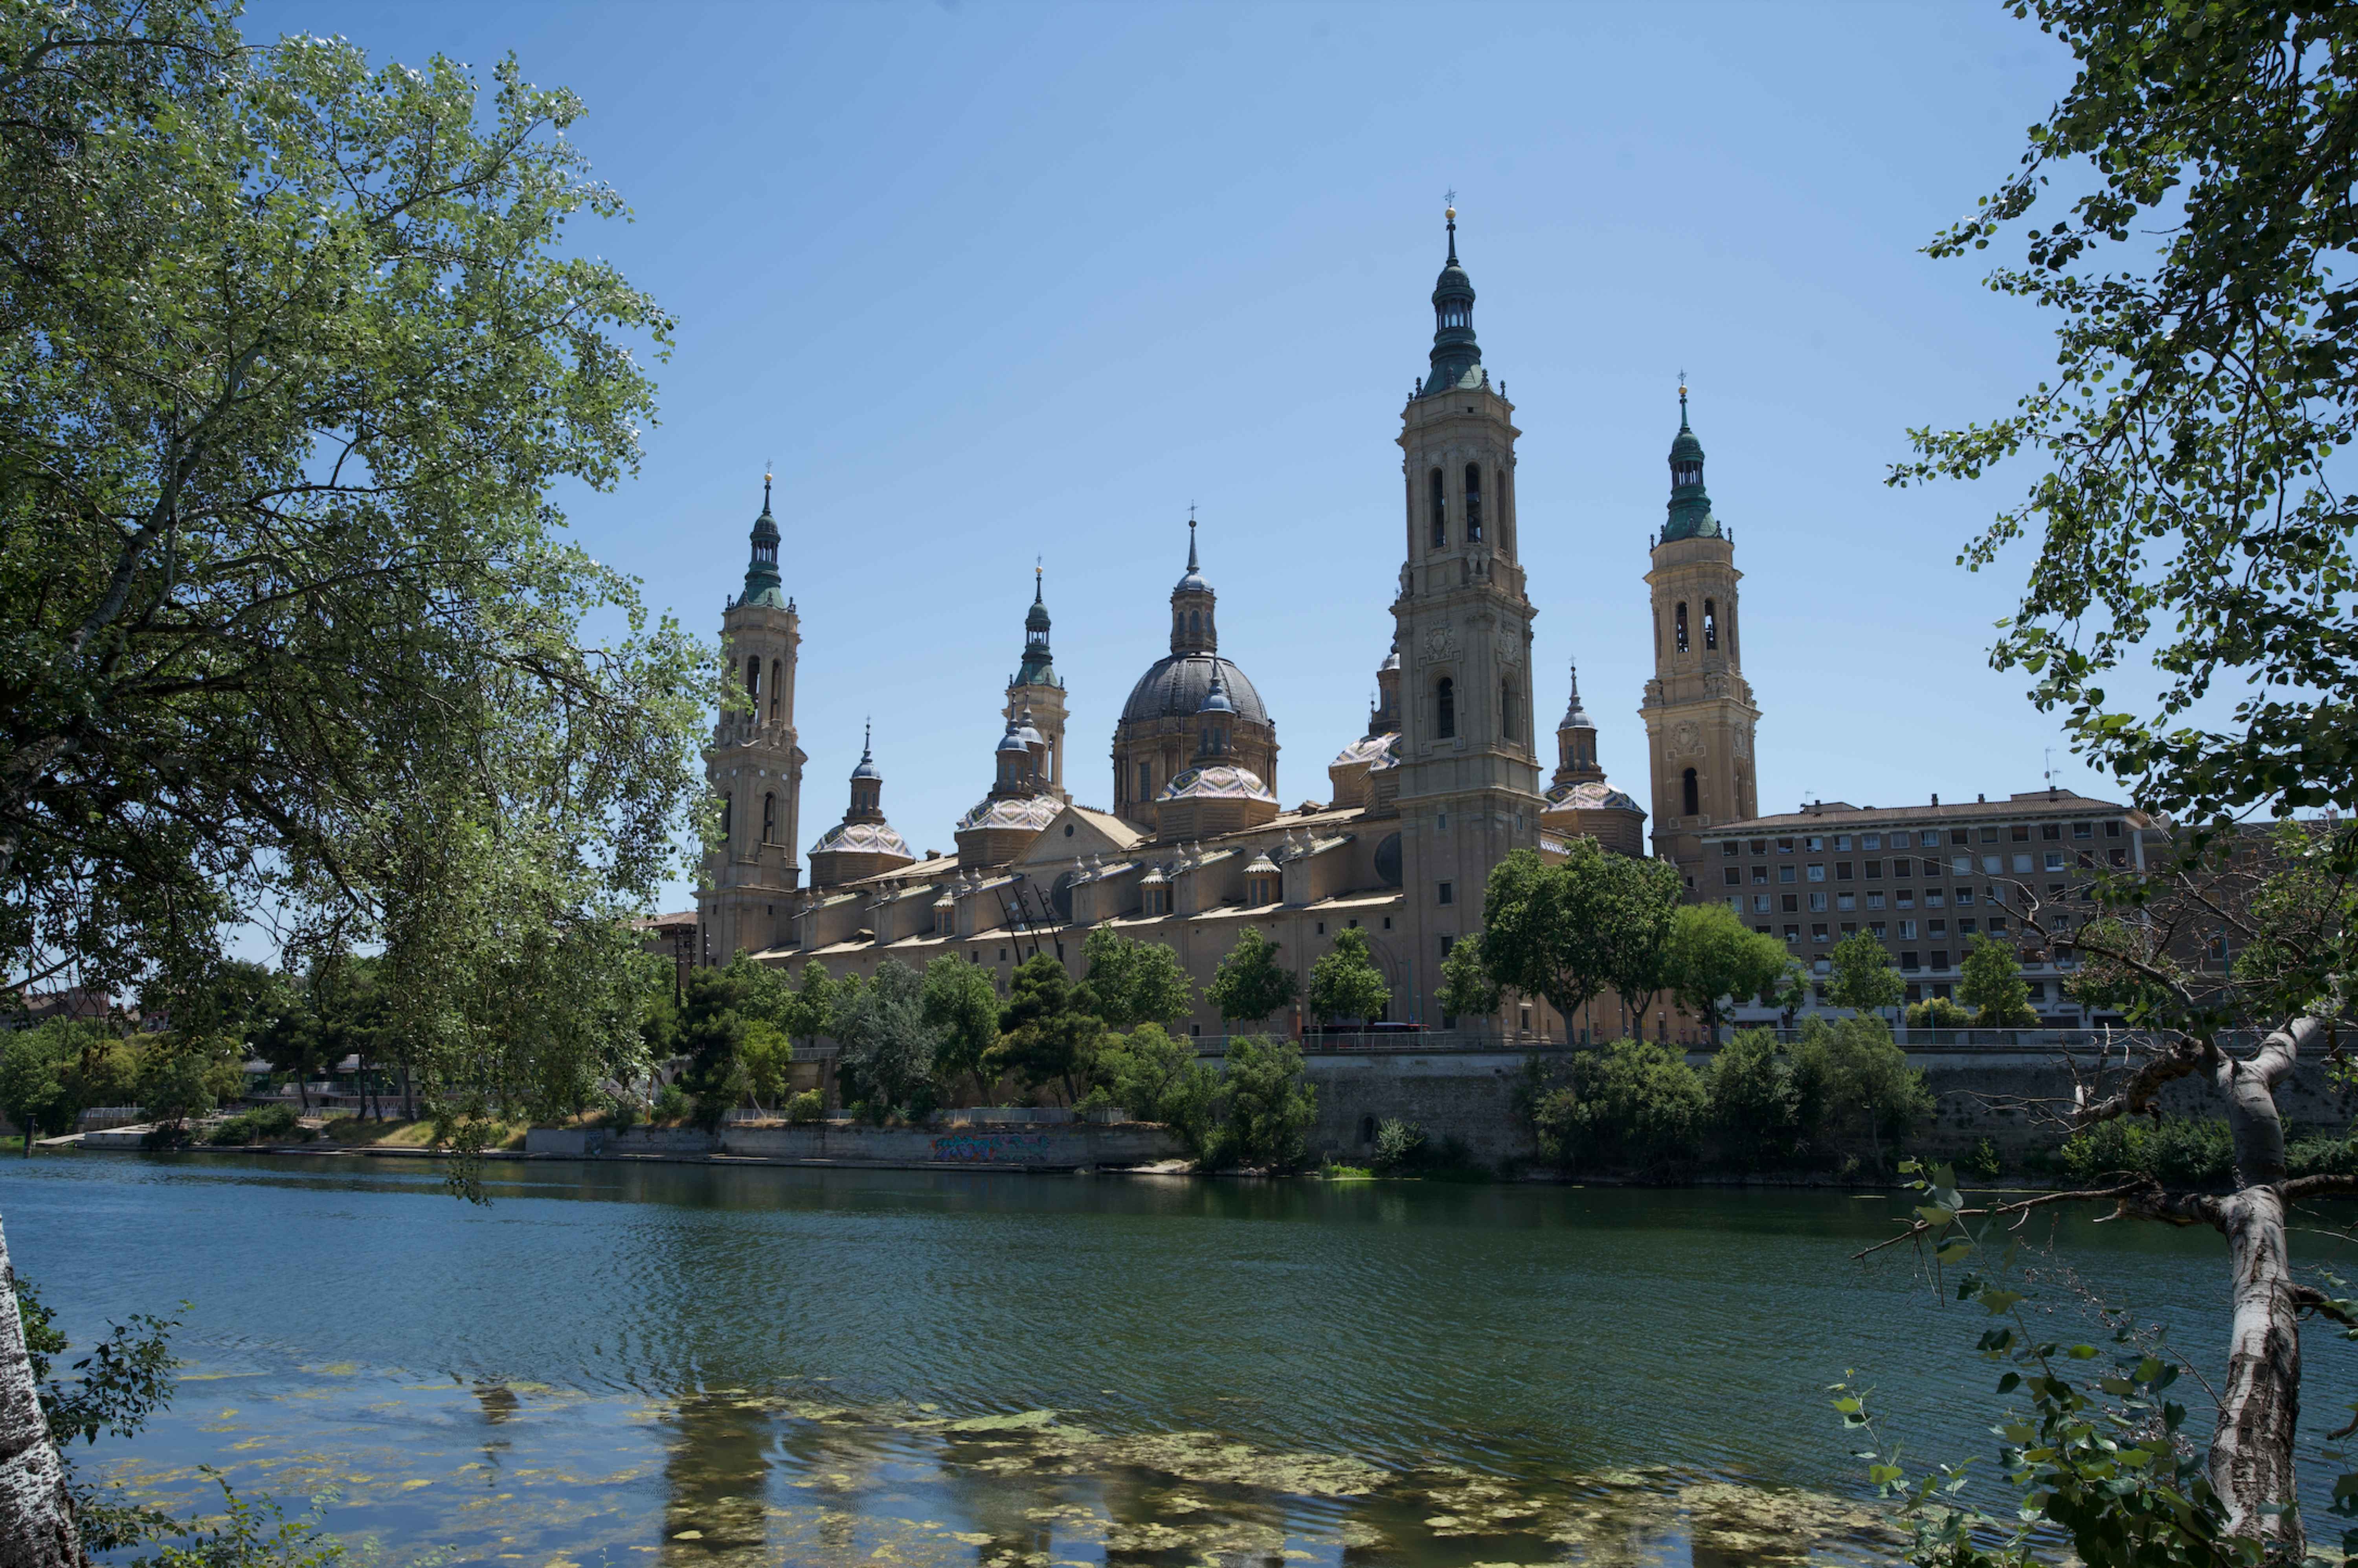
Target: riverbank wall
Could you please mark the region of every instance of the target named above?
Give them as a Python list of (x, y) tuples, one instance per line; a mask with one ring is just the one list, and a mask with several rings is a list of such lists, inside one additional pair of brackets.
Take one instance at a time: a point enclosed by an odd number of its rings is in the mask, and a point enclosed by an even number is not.
[[(1396, 1118), (1418, 1125), (1434, 1148), (1455, 1140), (1472, 1160), (1493, 1166), (1538, 1157), (1535, 1137), (1517, 1101), (1530, 1063), (1538, 1061), (1541, 1075), (1557, 1074), (1568, 1052), (1560, 1047), (1540, 1052), (1357, 1053), (1312, 1054), (1305, 1057), (1305, 1073), (1318, 1093), (1318, 1119), (1308, 1141), (1314, 1156), (1337, 1162), (1366, 1163), (1382, 1121)], [(2075, 1084), (2071, 1065), (2052, 1052), (1982, 1049), (1909, 1051), (1909, 1065), (1922, 1071), (1936, 1102), (1935, 1119), (1912, 1140), (1909, 1152), (1935, 1159), (1963, 1158), (1988, 1139), (2009, 1167), (2058, 1147), (2065, 1136), (2054, 1119), (2073, 1101)], [(2358, 1110), (2358, 1097), (2330, 1085), (2324, 1062), (2306, 1055), (2277, 1096), (2292, 1134), (2346, 1130)], [(2191, 1117), (2220, 1117), (2224, 1109), (2205, 1082), (2185, 1078), (2165, 1087), (2160, 1101), (2167, 1113)], [(1691, 1051), (1689, 1064), (1703, 1069), (1713, 1054)]]
[(526, 1138), (526, 1153), (563, 1158), (718, 1156), (798, 1163), (895, 1168), (946, 1166), (1055, 1171), (1137, 1167), (1186, 1157), (1181, 1143), (1158, 1124), (1132, 1123), (999, 1127), (985, 1125), (935, 1128), (882, 1128), (853, 1124), (823, 1122), (795, 1125), (730, 1125), (711, 1133), (690, 1128), (633, 1128), (623, 1130), (589, 1127), (531, 1130)]

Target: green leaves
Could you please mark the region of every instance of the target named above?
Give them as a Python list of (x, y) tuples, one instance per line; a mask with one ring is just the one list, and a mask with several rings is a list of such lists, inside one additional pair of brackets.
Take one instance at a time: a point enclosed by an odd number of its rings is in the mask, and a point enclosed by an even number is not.
[(1278, 962), (1279, 946), (1257, 925), (1248, 925), (1240, 931), (1234, 947), (1221, 961), (1206, 993), (1226, 1022), (1259, 1022), (1290, 1003), (1299, 992), (1295, 976)]
[(1390, 1001), (1390, 991), (1375, 963), (1365, 930), (1352, 925), (1336, 933), (1333, 947), (1314, 963), (1307, 998), (1310, 1013), (1321, 1019), (1362, 1022), (1381, 1018)]

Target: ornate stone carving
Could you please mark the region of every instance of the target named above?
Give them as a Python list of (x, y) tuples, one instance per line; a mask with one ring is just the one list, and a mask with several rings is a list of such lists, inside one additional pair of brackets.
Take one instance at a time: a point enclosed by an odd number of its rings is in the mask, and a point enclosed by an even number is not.
[(1454, 627), (1444, 620), (1432, 623), (1427, 629), (1424, 641), (1424, 653), (1427, 661), (1439, 662), (1454, 658), (1457, 651), (1457, 643)]
[(1669, 751), (1671, 756), (1683, 756), (1696, 754), (1702, 751), (1703, 743), (1699, 726), (1693, 721), (1682, 721), (1672, 730)]

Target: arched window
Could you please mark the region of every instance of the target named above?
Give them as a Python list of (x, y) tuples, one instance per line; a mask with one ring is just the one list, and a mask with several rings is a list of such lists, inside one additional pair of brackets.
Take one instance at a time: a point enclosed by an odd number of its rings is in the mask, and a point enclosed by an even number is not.
[(773, 841), (775, 827), (775, 795), (766, 792), (763, 796), (763, 812), (762, 843), (768, 844)]
[(1431, 470), (1429, 477), (1429, 507), (1432, 547), (1436, 548), (1444, 547), (1447, 542), (1445, 514), (1445, 482), (1443, 471), (1437, 468)]
[(1435, 684), (1436, 720), (1435, 731), (1438, 738), (1453, 738), (1456, 732), (1454, 679), (1444, 677)]
[(781, 661), (773, 660), (771, 667), (771, 681), (769, 708), (769, 719), (773, 724), (780, 718), (780, 704), (783, 684)]
[(1682, 814), (1691, 816), (1698, 815), (1700, 811), (1699, 797), (1699, 782), (1696, 769), (1691, 767), (1684, 770), (1682, 775)]
[(1500, 685), (1500, 713), (1501, 739), (1511, 745), (1520, 736), (1513, 684), (1510, 679), (1502, 678)]
[(1675, 652), (1683, 654), (1690, 651), (1689, 618), (1687, 602), (1680, 601), (1676, 604), (1674, 637)]
[(1137, 789), (1134, 799), (1141, 803), (1151, 800), (1152, 796), (1152, 762), (1141, 762), (1137, 764)]
[(1704, 638), (1705, 650), (1716, 650), (1718, 646), (1718, 634), (1714, 600), (1706, 599), (1704, 610)]
[(1483, 536), (1480, 470), (1477, 464), (1468, 463), (1465, 470), (1465, 535), (1468, 541), (1479, 541)]
[[(757, 657), (748, 657), (745, 672), (745, 687), (749, 697), (758, 699), (760, 692), (761, 660)], [(754, 712), (758, 717), (759, 708), (757, 699), (753, 704)]]
[(725, 847), (732, 837), (733, 827), (733, 796), (724, 793), (721, 833)]

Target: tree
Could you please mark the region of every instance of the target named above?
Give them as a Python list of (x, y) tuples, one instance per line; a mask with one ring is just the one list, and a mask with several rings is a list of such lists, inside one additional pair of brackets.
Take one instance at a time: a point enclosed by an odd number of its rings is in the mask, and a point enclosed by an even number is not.
[[(248, 49), (222, 6), (202, 0), (32, 2), (0, 15), (0, 277), (7, 401), (0, 420), (0, 979), (12, 988), (70, 972), (86, 986), (192, 989), (221, 958), (222, 922), (269, 908), (296, 952), (380, 950), (395, 1024), (468, 1193), (491, 1117), (568, 1110), (638, 1054), (627, 919), (653, 903), (699, 796), (694, 762), (720, 672), (673, 623), (648, 624), (631, 582), (561, 540), (552, 490), (568, 478), (607, 488), (633, 467), (654, 396), (635, 346), (667, 351), (669, 319), (563, 227), (570, 216), (622, 213), (562, 133), (581, 105), (501, 64), (491, 101), (455, 61), (373, 70), (350, 43), (306, 35)], [(0, 1340), (0, 1535), (35, 1563), (77, 1555), (68, 1505), (36, 1433), (22, 1360)]]
[(1796, 1084), (1790, 1059), (1769, 1029), (1740, 1030), (1716, 1052), (1703, 1074), (1711, 1120), (1729, 1159), (1751, 1168), (1780, 1163), (1791, 1157), (1802, 1134), (1801, 1095)]
[(1936, 1105), (1922, 1071), (1912, 1067), (1880, 1018), (1865, 1016), (1829, 1022), (1815, 1016), (1806, 1021), (1790, 1054), (1801, 1123), (1813, 1136), (1835, 1150), (1854, 1152), (1875, 1170), (1887, 1169), (1888, 1152), (1901, 1145), (1932, 1115)]
[(1221, 1081), (1223, 1112), (1218, 1151), (1223, 1159), (1277, 1171), (1296, 1168), (1303, 1160), (1308, 1131), (1316, 1120), (1316, 1089), (1307, 1082), (1303, 1056), (1296, 1044), (1245, 1035), (1228, 1042)]
[(1314, 963), (1307, 1000), (1313, 1015), (1327, 1020), (1341, 1018), (1363, 1022), (1380, 1018), (1390, 1002), (1390, 991), (1372, 957), (1366, 931), (1351, 925), (1337, 933), (1333, 947)]
[(807, 1047), (828, 1033), (833, 1022), (837, 987), (823, 966), (815, 959), (806, 961), (796, 985), (785, 994), (780, 1024), (791, 1040)]
[(61, 1042), (53, 1033), (40, 1029), (19, 1029), (0, 1037), (0, 1106), (23, 1131), (23, 1153), (28, 1158), (41, 1123), (58, 1108), (65, 1094), (60, 1074)]
[[(2358, 426), (2358, 278), (2351, 266), (2358, 148), (2358, 16), (2348, 6), (2181, 5), (2158, 0), (2017, 0), (2077, 58), (2076, 80), (2031, 135), (2020, 167), (1929, 249), (1957, 257), (2019, 234), (2020, 262), (1993, 270), (1985, 284), (2055, 312), (2059, 365), (2004, 416), (1952, 430), (1911, 430), (1917, 459), (1893, 469), (1893, 484), (1974, 477), (2020, 455), (2035, 477), (1960, 558), (1978, 570), (2019, 540), (2034, 546), (2024, 593), (1992, 655), (1997, 668), (2024, 670), (2039, 709), (2059, 712), (2075, 750), (2125, 784), (2138, 805), (2182, 822), (2181, 865), (2148, 888), (2120, 879), (2109, 896), (2144, 909), (2197, 892), (2206, 875), (2234, 880), (2237, 820), (2358, 804), (2358, 645), (2347, 630), (2356, 510), (2337, 475)], [(2300, 1057), (2350, 1017), (2354, 935), (2346, 919), (2301, 922), (2276, 975), (2234, 974), (2223, 988), (2153, 941), (2146, 918), (2047, 930), (2050, 950), (2111, 967), (2159, 1042), (2115, 1093), (2091, 1096), (2068, 1113), (2074, 1129), (2150, 1108), (2161, 1081), (2195, 1076), (2215, 1087), (2234, 1128), (2239, 1186), (2226, 1198), (2148, 1188), (2121, 1205), (2132, 1214), (2213, 1227), (2224, 1237), (2236, 1314), (2206, 1468), (2230, 1532), (2296, 1558), (2305, 1550), (2294, 1471), (2301, 1292), (2285, 1265), (2284, 1207), (2325, 1177), (2288, 1177), (2276, 1094)], [(2358, 863), (2358, 827), (2346, 819), (2295, 851), (2318, 882), (2344, 885)], [(2230, 889), (2199, 936), (2262, 930), (2288, 912)], [(2074, 197), (2060, 213), (2039, 209), (2059, 169)], [(2255, 1050), (2227, 1044), (2233, 1026), (2261, 1035)]]
[(1957, 991), (1959, 1000), (1974, 1008), (1974, 1024), (1985, 1028), (2017, 1028), (2036, 1026), (2039, 1019), (2028, 1004), (2028, 986), (2021, 979), (2019, 958), (2012, 945), (1977, 935), (1968, 940)]
[(1501, 1004), (1501, 989), (1491, 979), (1478, 933), (1456, 939), (1443, 960), (1441, 987), (1436, 996), (1444, 1016), (1483, 1018), (1498, 1013)]
[(1639, 1008), (1663, 985), (1663, 961), (1681, 891), (1676, 869), (1666, 863), (1606, 854), (1591, 838), (1572, 838), (1564, 861), (1552, 867), (1533, 849), (1512, 850), (1493, 868), (1486, 888), (1480, 957), (1492, 985), (1543, 998), (1570, 1024), (1583, 1008), (1609, 988)]
[(1260, 1021), (1292, 1002), (1299, 990), (1294, 975), (1278, 963), (1279, 946), (1256, 925), (1246, 925), (1230, 952), (1220, 962), (1206, 993), (1226, 1023)]
[(1703, 1081), (1676, 1049), (1655, 1042), (1622, 1039), (1597, 1050), (1578, 1052), (1569, 1060), (1569, 1082), (1540, 1096), (1533, 1117), (1542, 1152), (1560, 1164), (1607, 1169), (1631, 1166), (1653, 1170), (1693, 1156), (1709, 1106)]
[(1190, 1044), (1150, 1022), (1108, 1041), (1098, 1053), (1095, 1071), (1107, 1103), (1121, 1107), (1141, 1119), (1163, 1122), (1178, 1134), (1192, 1154), (1203, 1156), (1219, 1089), (1219, 1074), (1197, 1059)]
[(918, 1119), (933, 1108), (935, 1063), (940, 1037), (925, 1019), (924, 982), (917, 971), (896, 960), (887, 958), (837, 1020), (837, 1037), (842, 1046), (838, 1065), (849, 1100), (866, 1104), (876, 1120), (893, 1114)]
[(1098, 927), (1087, 934), (1083, 949), (1087, 967), (1086, 978), (1096, 1012), (1111, 1030), (1127, 1030), (1149, 1022), (1167, 1027), (1190, 1011), (1194, 987), (1174, 950), (1165, 944), (1129, 938), (1109, 928)]
[(1061, 1082), (1070, 1101), (1080, 1098), (1082, 1080), (1088, 1076), (1105, 1032), (1103, 1022), (1087, 1010), (1060, 962), (1050, 954), (1037, 954), (1019, 965), (1011, 977), (1009, 998), (1000, 1014), (1001, 1042), (995, 1053), (996, 1063), (1032, 1088), (1051, 1081)]
[(1000, 998), (990, 972), (953, 954), (943, 954), (931, 960), (923, 974), (922, 1004), (924, 1021), (938, 1041), (934, 1068), (936, 1076), (946, 1083), (965, 1075), (974, 1083), (978, 1097), (984, 1092), (983, 1068), (999, 1039)]
[(1749, 930), (1728, 906), (1715, 903), (1679, 906), (1675, 911), (1662, 966), (1665, 986), (1682, 1006), (1704, 1018), (1711, 1040), (1716, 1044), (1723, 999), (1753, 997), (1771, 988), (1786, 969), (1790, 958), (1782, 942)]
[(1884, 1010), (1898, 1006), (1905, 995), (1905, 985), (1882, 943), (1870, 933), (1856, 933), (1835, 944), (1830, 952), (1830, 975), (1825, 986), (1826, 1000), (1834, 1006), (1852, 1009), (1862, 1014), (1878, 1014)]

